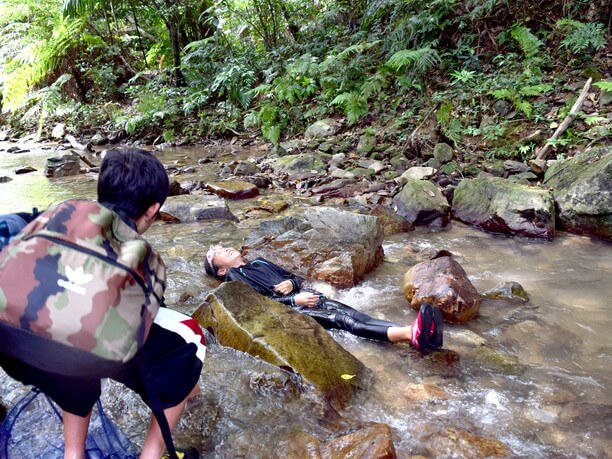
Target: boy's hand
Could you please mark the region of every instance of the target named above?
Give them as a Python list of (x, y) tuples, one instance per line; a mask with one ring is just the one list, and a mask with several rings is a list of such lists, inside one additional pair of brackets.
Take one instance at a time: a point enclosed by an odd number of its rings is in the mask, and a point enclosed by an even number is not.
[(278, 293), (282, 294), (283, 295), (287, 295), (293, 291), (293, 284), (290, 280), (286, 280), (278, 284), (274, 285), (274, 290)]
[(303, 292), (295, 295), (294, 300), (295, 304), (302, 306), (313, 307), (317, 305), (319, 301), (320, 297), (319, 295), (308, 292)]

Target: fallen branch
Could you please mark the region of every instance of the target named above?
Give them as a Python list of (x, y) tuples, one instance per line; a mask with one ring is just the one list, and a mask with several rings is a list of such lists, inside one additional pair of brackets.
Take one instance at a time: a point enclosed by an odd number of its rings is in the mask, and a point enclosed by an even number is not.
[(585, 101), (592, 82), (592, 78), (589, 78), (585, 84), (578, 98), (567, 116), (555, 132), (552, 137), (547, 140), (545, 145), (540, 149), (536, 155), (537, 159), (546, 159), (551, 146), (550, 140), (554, 141), (560, 137), (574, 120), (577, 116), (580, 109)]
[(78, 152), (79, 151), (74, 150), (70, 150), (73, 154), (77, 155), (86, 165), (92, 168), (99, 167), (93, 163), (87, 158), (83, 155)]
[(82, 151), (92, 151), (91, 146), (92, 145), (88, 144), (84, 145), (78, 142), (74, 136), (70, 135), (66, 135), (65, 138), (70, 144), (74, 149)]

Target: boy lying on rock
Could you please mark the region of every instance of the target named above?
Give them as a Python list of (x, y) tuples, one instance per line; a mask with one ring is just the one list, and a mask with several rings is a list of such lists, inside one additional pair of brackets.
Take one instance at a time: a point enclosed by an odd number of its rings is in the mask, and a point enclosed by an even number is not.
[(247, 263), (236, 249), (215, 245), (206, 253), (205, 270), (208, 275), (222, 281), (243, 281), (260, 294), (269, 297), (313, 318), (326, 329), (341, 329), (360, 337), (393, 343), (398, 342), (407, 342), (415, 348), (423, 352), (433, 349), (441, 348), (443, 343), (443, 329), (442, 316), (439, 309), (427, 303), (423, 304), (414, 322), (408, 326), (402, 326), (392, 322), (375, 319), (344, 304), (326, 297), (320, 292), (305, 291), (301, 289), (304, 279), (263, 258), (257, 258)]

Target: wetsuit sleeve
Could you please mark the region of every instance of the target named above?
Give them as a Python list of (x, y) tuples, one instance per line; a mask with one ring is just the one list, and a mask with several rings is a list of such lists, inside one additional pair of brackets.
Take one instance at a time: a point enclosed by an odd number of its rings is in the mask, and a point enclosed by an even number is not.
[(291, 294), (293, 295), (289, 295), (281, 297), (273, 297), (272, 299), (288, 306), (294, 307), (297, 306), (295, 303), (294, 299), (295, 295)]
[(299, 292), (303, 283), (304, 283), (304, 279), (269, 261), (263, 258), (259, 258), (269, 265), (269, 267), (275, 271), (282, 277), (286, 280), (290, 280), (293, 285), (293, 292)]

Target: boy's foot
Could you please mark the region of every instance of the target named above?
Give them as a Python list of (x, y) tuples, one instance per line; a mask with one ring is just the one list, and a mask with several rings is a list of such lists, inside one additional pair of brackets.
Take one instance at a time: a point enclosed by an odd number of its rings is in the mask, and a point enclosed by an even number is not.
[(423, 303), (421, 307), (416, 319), (411, 326), (412, 332), (412, 337), (411, 342), (412, 346), (421, 351), (426, 351), (432, 348), (438, 348), (442, 347), (443, 341), (443, 325), (441, 311), (428, 303)]
[[(200, 457), (198, 450), (192, 447), (186, 448), (176, 448), (176, 451), (178, 459), (199, 459)], [(171, 457), (169, 453), (165, 453), (162, 457), (162, 459), (168, 459)]]

